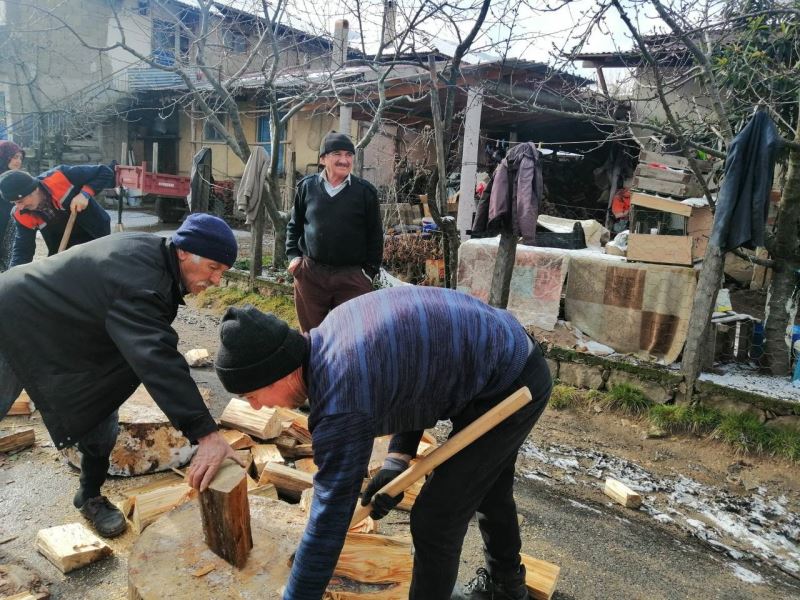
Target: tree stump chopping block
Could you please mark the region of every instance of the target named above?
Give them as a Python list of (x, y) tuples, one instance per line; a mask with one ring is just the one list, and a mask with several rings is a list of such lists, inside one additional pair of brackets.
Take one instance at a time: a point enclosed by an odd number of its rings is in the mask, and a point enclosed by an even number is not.
[[(183, 467), (191, 460), (195, 450), (187, 438), (172, 426), (166, 416), (155, 403), (142, 385), (134, 393), (119, 409), (120, 432), (110, 458), (109, 474), (116, 476), (135, 476)], [(75, 467), (80, 467), (80, 452), (72, 446), (62, 452)]]
[[(237, 569), (212, 552), (204, 542), (199, 503), (192, 501), (172, 511), (148, 527), (133, 545), (128, 562), (128, 587), (130, 600), (249, 600), (281, 600), (280, 591), (287, 582), (290, 570), (289, 559), (298, 546), (308, 517), (298, 506), (266, 498), (249, 496), (253, 548), (244, 568)], [(404, 600), (408, 597), (411, 561), (410, 542), (382, 536), (364, 534), (347, 542), (333, 581), (325, 595), (325, 599), (370, 600)], [(396, 565), (377, 569), (376, 561)], [(376, 583), (376, 573), (383, 573), (380, 583)]]

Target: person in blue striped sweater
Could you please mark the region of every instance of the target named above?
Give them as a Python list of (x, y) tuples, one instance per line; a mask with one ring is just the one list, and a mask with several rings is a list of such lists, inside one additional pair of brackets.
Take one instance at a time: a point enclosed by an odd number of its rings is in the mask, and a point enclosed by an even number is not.
[[(323, 595), (341, 551), (376, 436), (393, 434), (387, 459), (366, 490), (362, 502), (365, 506), (379, 488), (402, 472), (416, 452), (423, 430), (442, 420), (451, 420), (455, 434), (521, 386), (529, 386), (534, 400), (432, 472), (421, 491), (410, 515), (415, 552), (410, 597), (415, 600), (447, 600), (453, 598), (527, 599), (524, 568), (520, 560), (521, 543), (513, 492), (514, 468), (518, 451), (547, 404), (552, 386), (549, 370), (539, 346), (509, 312), (493, 308), (460, 292), (437, 288), (405, 286), (374, 292), (349, 301), (332, 310), (320, 326), (305, 335), (290, 328), (285, 321), (249, 306), (227, 310), (220, 327), (220, 343), (215, 368), (226, 390), (244, 396), (254, 408), (279, 406), (298, 407), (308, 398), (310, 406), (309, 425), (317, 467), (310, 516), (284, 591), (284, 600), (319, 600)], [(477, 513), (487, 565), (466, 587), (454, 592), (462, 544), (470, 519)], [(372, 517), (382, 518), (403, 498), (375, 495)]]

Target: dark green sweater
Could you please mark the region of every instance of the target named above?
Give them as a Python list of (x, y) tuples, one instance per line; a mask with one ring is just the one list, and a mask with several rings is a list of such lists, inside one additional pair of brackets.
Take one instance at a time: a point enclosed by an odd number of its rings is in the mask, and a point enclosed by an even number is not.
[(351, 175), (349, 184), (333, 197), (328, 194), (319, 173), (303, 178), (297, 185), (292, 215), (287, 227), (286, 251), (289, 259), (306, 255), (315, 261), (332, 266), (358, 266), (363, 268), (371, 275), (377, 274), (382, 260), (383, 248), (383, 232), (377, 190), (367, 181)]

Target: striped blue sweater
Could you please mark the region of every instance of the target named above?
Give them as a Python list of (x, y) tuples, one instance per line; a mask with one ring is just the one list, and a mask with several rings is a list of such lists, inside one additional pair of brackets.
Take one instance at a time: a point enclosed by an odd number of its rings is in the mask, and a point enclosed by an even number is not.
[[(312, 433), (315, 461), (320, 470), (314, 477), (314, 498), (308, 523), (284, 593), (284, 600), (320, 600), (339, 556), (376, 436), (418, 431), (459, 414), (473, 399), (496, 394), (508, 388), (521, 372), (527, 358), (529, 344), (524, 330), (512, 315), (459, 292), (435, 288), (405, 286), (363, 295), (334, 309), (317, 329), (310, 331), (310, 355), (307, 373), (311, 411), (309, 425)], [(409, 437), (418, 442), (419, 435)]]

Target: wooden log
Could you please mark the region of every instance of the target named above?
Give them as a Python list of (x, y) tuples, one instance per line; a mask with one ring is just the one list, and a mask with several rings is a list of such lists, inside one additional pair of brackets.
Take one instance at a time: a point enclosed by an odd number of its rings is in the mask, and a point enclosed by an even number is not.
[(521, 553), (520, 555), (522, 562), (526, 569), (526, 584), (530, 596), (535, 600), (550, 600), (552, 597), (556, 588), (560, 574), (560, 568), (556, 565)]
[(607, 478), (605, 482), (604, 493), (620, 504), (628, 508), (639, 508), (642, 503), (642, 499), (640, 495), (621, 482), (612, 478)]
[(184, 481), (161, 486), (151, 491), (139, 494), (133, 500), (132, 524), (135, 532), (140, 535), (145, 528), (166, 513), (195, 497), (197, 493)]
[(294, 501), (299, 501), (303, 490), (313, 486), (313, 475), (300, 471), (278, 463), (268, 463), (265, 467), (259, 480), (259, 485), (270, 483), (274, 484), (280, 494)]
[(211, 550), (230, 564), (243, 569), (253, 546), (247, 488), (247, 478), (245, 469), (229, 459), (222, 466), (206, 490), (200, 493), (200, 502), (204, 539)]
[[(261, 600), (281, 600), (280, 588), (286, 585), (290, 569), (289, 557), (297, 548), (307, 522), (307, 516), (298, 506), (253, 496), (250, 500), (251, 522), (254, 543), (246, 569), (236, 569), (208, 550), (203, 540), (198, 503), (189, 503), (171, 512), (148, 528), (134, 543), (127, 563), (130, 600), (240, 600), (244, 598), (257, 598)], [(405, 541), (406, 549), (392, 553), (380, 548), (381, 536), (365, 535), (376, 540), (375, 544), (354, 555), (355, 564), (347, 565), (347, 555), (344, 562), (346, 571), (353, 574), (371, 570), (372, 555), (376, 555), (382, 572), (402, 576), (405, 580), (391, 580), (376, 584), (350, 579), (337, 572), (328, 587), (325, 598), (372, 598), (376, 600), (407, 600), (410, 571), (410, 544)], [(193, 573), (211, 568), (215, 569), (199, 580)], [(394, 555), (401, 565), (391, 565)], [(370, 556), (369, 562), (363, 562), (365, 555)]]
[(257, 444), (250, 449), (252, 455), (257, 477), (260, 477), (263, 470), (267, 463), (272, 462), (283, 464), (286, 462), (275, 444)]
[(317, 466), (314, 462), (313, 458), (302, 458), (295, 461), (295, 468), (306, 473), (315, 474), (319, 470)]
[(249, 435), (240, 431), (232, 429), (221, 429), (220, 432), (232, 449), (239, 450), (254, 447), (255, 443)]
[(97, 561), (112, 554), (112, 548), (104, 542), (81, 523), (71, 523), (40, 530), (37, 534), (35, 548), (41, 553), (64, 574)]
[(0, 453), (13, 453), (18, 452), (32, 446), (35, 442), (35, 433), (33, 429), (23, 429), (12, 432), (0, 433)]
[(252, 409), (248, 402), (233, 397), (220, 416), (220, 422), (227, 427), (247, 433), (257, 438), (266, 440), (279, 436), (282, 430), (280, 418), (276, 410), (270, 408)]
[(377, 584), (395, 581), (410, 581), (413, 560), (411, 552), (411, 542), (403, 538), (391, 536), (379, 536), (357, 533), (348, 533), (334, 573), (336, 575), (360, 582)]
[[(189, 440), (179, 431), (175, 429), (144, 387), (140, 386), (119, 409), (119, 433), (110, 457), (109, 475), (129, 477), (164, 471), (182, 467), (189, 463), (195, 451)], [(80, 467), (80, 452), (74, 447), (61, 451), (71, 464)]]

